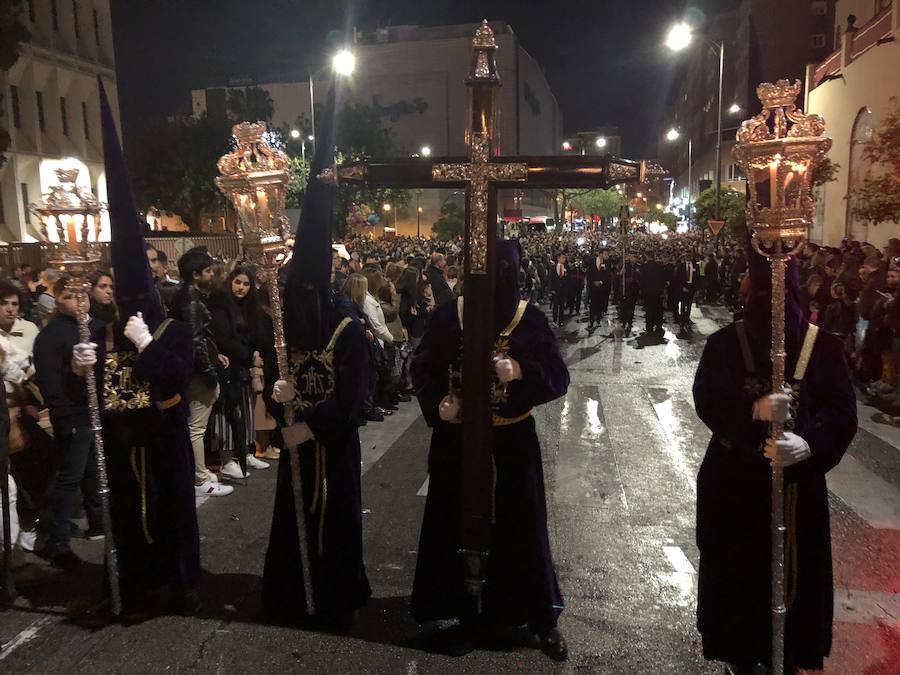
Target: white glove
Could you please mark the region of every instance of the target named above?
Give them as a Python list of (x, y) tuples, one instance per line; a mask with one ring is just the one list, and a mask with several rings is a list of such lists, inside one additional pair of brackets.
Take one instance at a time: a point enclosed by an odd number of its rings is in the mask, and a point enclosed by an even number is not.
[(7, 382), (18, 385), (23, 383), (28, 377), (28, 373), (20, 367), (20, 365), (13, 360), (7, 359), (3, 365), (3, 379)]
[(295, 389), (292, 383), (280, 379), (275, 382), (273, 392), (273, 400), (279, 403), (284, 403), (292, 401), (295, 397)]
[(503, 358), (495, 361), (495, 370), (500, 382), (505, 384), (515, 380), (521, 380), (523, 376), (520, 364), (517, 360), (510, 358)]
[(766, 441), (764, 454), (769, 459), (771, 463), (778, 463), (784, 467), (790, 466), (808, 459), (811, 455), (811, 451), (809, 445), (803, 438), (792, 432), (784, 432), (781, 438), (777, 440), (770, 438)]
[(459, 399), (452, 395), (448, 395), (439, 403), (439, 415), (442, 420), (446, 422), (453, 422), (459, 420), (460, 410), (460, 403)]
[(786, 390), (781, 393), (770, 394), (762, 397), (756, 400), (753, 405), (753, 419), (782, 424), (790, 418), (790, 405), (792, 398)]
[(124, 334), (135, 346), (140, 354), (151, 343), (153, 338), (149, 331), (149, 329), (142, 317), (142, 313), (138, 312), (136, 316), (130, 317), (124, 329)]
[(71, 363), (72, 371), (78, 375), (84, 376), (94, 367), (97, 362), (97, 345), (94, 343), (79, 343), (73, 346), (72, 360)]
[(310, 440), (314, 440), (315, 436), (307, 423), (303, 422), (298, 422), (288, 427), (282, 428), (282, 437), (287, 447), (296, 447)]

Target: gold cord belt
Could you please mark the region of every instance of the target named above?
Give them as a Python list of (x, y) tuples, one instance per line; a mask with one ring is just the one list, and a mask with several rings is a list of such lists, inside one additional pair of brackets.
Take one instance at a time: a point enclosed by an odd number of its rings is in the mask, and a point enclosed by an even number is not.
[(137, 448), (132, 448), (131, 455), (131, 465), (133, 473), (140, 487), (141, 497), (141, 522), (145, 539), (147, 543), (152, 545), (154, 541), (150, 533), (147, 518), (146, 472), (146, 448), (140, 448), (140, 470), (137, 465)]
[(319, 501), (321, 496), (321, 507), (319, 511), (318, 544), (318, 557), (324, 556), (324, 525), (328, 491), (327, 486), (327, 472), (326, 453), (324, 447), (316, 440), (315, 447), (315, 488), (310, 509), (310, 513), (315, 513), (319, 507)]

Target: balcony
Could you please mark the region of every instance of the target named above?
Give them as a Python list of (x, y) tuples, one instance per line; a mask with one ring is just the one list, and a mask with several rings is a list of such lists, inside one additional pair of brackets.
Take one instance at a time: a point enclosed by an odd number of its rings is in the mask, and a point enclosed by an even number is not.
[(845, 32), (842, 38), (842, 46), (820, 63), (810, 67), (809, 89), (813, 89), (831, 77), (839, 74), (843, 68), (859, 58), (868, 51), (882, 43), (895, 39), (893, 35), (895, 28), (900, 29), (900, 0), (894, 0), (892, 6), (878, 14), (858, 29)]

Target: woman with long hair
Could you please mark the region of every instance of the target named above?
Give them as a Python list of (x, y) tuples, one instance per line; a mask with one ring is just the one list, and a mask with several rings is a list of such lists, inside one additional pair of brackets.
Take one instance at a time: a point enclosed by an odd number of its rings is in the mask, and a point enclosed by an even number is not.
[(117, 318), (117, 310), (114, 300), (114, 282), (110, 272), (103, 270), (95, 270), (88, 277), (91, 286), (89, 294), (90, 308), (90, 317), (105, 324), (114, 322)]
[[(354, 273), (349, 276), (343, 287), (343, 293), (351, 302), (355, 311), (357, 319), (364, 325), (369, 348), (370, 357), (368, 361), (369, 367), (369, 378), (370, 382), (377, 377), (372, 357), (372, 346), (375, 341), (375, 337), (365, 311), (369, 287), (367, 277), (359, 273)], [(359, 421), (362, 426), (368, 421), (379, 422), (384, 421), (384, 415), (382, 411), (375, 407), (370, 387), (370, 393), (363, 405), (363, 413)]]
[(212, 439), (219, 444), (219, 452), (223, 463), (221, 474), (227, 478), (240, 480), (249, 476), (242, 467), (247, 466), (256, 469), (266, 469), (270, 465), (255, 457), (256, 437), (253, 399), (254, 395), (251, 368), (261, 367), (259, 329), (261, 312), (255, 281), (255, 272), (250, 266), (237, 266), (227, 277), (224, 285), (211, 294), (207, 304), (212, 317), (211, 326), (220, 353), (228, 358), (228, 366), (220, 369), (220, 395), (211, 418), (210, 431)]

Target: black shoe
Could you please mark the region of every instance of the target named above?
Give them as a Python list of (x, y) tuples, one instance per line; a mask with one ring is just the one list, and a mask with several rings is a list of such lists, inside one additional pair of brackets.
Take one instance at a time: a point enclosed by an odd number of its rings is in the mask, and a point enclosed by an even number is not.
[(398, 406), (392, 403), (384, 406), (381, 406), (381, 410), (382, 409), (386, 411), (394, 412), (399, 410)]
[(542, 652), (555, 661), (562, 662), (568, 660), (568, 651), (567, 644), (562, 634), (558, 628), (553, 628), (541, 636), (540, 640)]
[(84, 533), (84, 537), (88, 540), (93, 541), (101, 540), (105, 539), (105, 533), (103, 529), (99, 528), (90, 528)]
[(375, 422), (380, 422), (384, 421), (384, 416), (375, 410), (368, 411), (364, 414), (364, 418), (368, 421)]
[(440, 630), (435, 637), (433, 643), (428, 650), (437, 653), (453, 657), (462, 657), (472, 652), (475, 648), (474, 639), (471, 631), (466, 627), (462, 625), (456, 625), (444, 630)]
[(402, 403), (411, 402), (412, 398), (410, 395), (406, 394), (399, 394), (397, 397), (398, 402), (404, 402)]
[(56, 553), (52, 556), (51, 561), (52, 566), (68, 572), (76, 571), (80, 568), (82, 561), (75, 553), (70, 550), (64, 550)]

